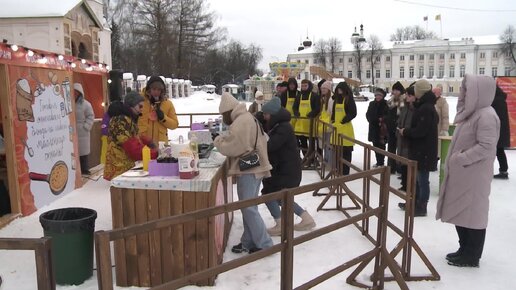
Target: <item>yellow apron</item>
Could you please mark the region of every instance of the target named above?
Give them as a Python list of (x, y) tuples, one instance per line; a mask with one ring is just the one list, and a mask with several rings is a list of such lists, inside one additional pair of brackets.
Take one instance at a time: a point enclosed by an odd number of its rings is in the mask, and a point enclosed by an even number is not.
[[(348, 122), (344, 124), (341, 124), (341, 120), (346, 116), (345, 107), (345, 99), (342, 104), (336, 104), (335, 107), (335, 120), (333, 124), (333, 125), (336, 129), (336, 134), (341, 134), (354, 139), (354, 131), (353, 126), (351, 122)], [(343, 140), (343, 144), (337, 144), (335, 143), (339, 141), (338, 140), (335, 135), (335, 138), (332, 138), (331, 143), (333, 145), (349, 146), (353, 146), (355, 144), (354, 143), (350, 141), (345, 139)]]
[(295, 128), (295, 127), (297, 119), (295, 119), (293, 109), (293, 105), (295, 101), (295, 96), (294, 98), (290, 98), (289, 96), (289, 92), (287, 90), (287, 99), (286, 108), (290, 113), (292, 118), (290, 122), (294, 130)]
[[(331, 122), (330, 123), (331, 116), (328, 114), (327, 109), (324, 108), (324, 105), (323, 108), (320, 113), (319, 118), (320, 121), (325, 123), (330, 124)], [(323, 130), (324, 129), (322, 124), (320, 123), (319, 122), (318, 129), (318, 137), (321, 138), (322, 138), (324, 133)], [(327, 130), (329, 129), (328, 126), (326, 126)]]
[[(309, 136), (310, 130), (310, 119), (298, 119), (295, 125), (295, 129), (296, 135), (307, 136)], [(307, 100), (302, 100), (302, 95), (300, 98), (299, 111), (300, 117), (307, 117), (307, 115), (311, 110), (311, 104), (310, 104), (312, 93), (310, 93)]]

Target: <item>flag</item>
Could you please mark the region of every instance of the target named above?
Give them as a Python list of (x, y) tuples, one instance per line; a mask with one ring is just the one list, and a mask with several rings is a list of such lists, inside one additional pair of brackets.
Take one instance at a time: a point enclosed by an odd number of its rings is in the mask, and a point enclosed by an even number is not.
[(436, 15), (435, 18), (436, 21), (441, 21), (441, 15), (439, 14), (440, 15)]
[(423, 20), (424, 18), (424, 21), (428, 21), (428, 16), (424, 16)]

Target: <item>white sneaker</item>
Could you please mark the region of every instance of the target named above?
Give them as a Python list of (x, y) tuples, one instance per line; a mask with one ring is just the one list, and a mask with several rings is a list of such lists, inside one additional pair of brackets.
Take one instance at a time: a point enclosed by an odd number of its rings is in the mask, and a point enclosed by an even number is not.
[(294, 225), (294, 230), (299, 231), (307, 231), (314, 228), (316, 225), (316, 224), (312, 216), (305, 210), (301, 216), (302, 220), (297, 224)]
[(267, 229), (268, 234), (271, 236), (281, 236), (281, 218), (275, 220), (276, 224), (275, 226)]

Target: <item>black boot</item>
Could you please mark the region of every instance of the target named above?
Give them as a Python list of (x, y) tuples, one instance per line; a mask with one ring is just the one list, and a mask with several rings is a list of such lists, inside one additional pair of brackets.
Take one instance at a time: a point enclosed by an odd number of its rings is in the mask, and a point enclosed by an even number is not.
[(467, 229), (459, 226), (456, 226), (455, 225), (459, 240), (459, 249), (455, 252), (447, 254), (446, 257), (447, 260), (454, 260), (461, 256), (464, 251), (466, 247), (467, 237)]
[(414, 216), (417, 217), (422, 217), (427, 215), (427, 202), (417, 202), (416, 200), (416, 204)]
[(498, 179), (508, 179), (508, 173), (506, 172), (499, 172), (499, 174), (494, 175), (493, 178)]

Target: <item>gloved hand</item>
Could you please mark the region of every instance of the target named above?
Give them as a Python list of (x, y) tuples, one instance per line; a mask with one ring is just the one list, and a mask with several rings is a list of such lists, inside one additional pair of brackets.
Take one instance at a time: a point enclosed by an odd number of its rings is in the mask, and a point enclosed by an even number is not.
[(158, 106), (156, 109), (156, 113), (159, 121), (160, 121), (164, 120), (165, 116), (163, 112)]
[(439, 136), (449, 136), (449, 132), (445, 130), (441, 130), (443, 131), (440, 131)]

